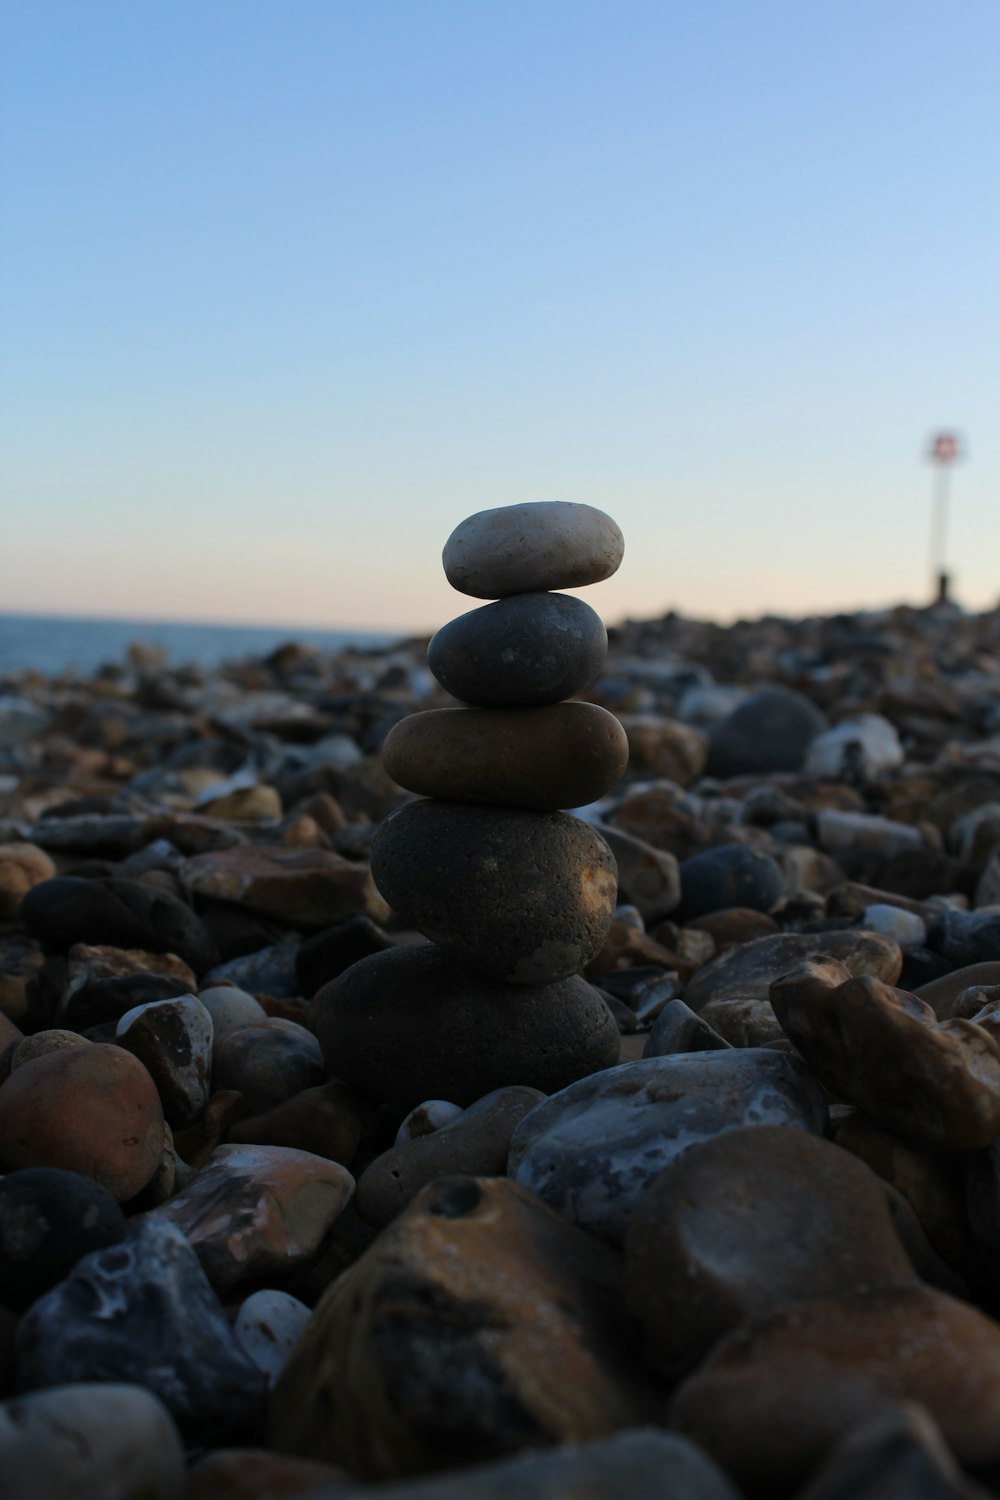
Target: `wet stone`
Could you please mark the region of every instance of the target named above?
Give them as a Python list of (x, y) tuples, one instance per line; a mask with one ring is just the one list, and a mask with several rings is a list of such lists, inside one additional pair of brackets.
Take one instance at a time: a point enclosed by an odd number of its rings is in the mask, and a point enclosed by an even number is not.
[(470, 971), (433, 943), (375, 954), (352, 967), (317, 995), (317, 1035), (332, 1075), (367, 1098), (410, 1106), (428, 1098), (443, 1098), (465, 1106), (498, 1088), (517, 1083), (548, 1094), (587, 1074), (616, 1063), (620, 1050), (617, 1024), (598, 990), (576, 975), (539, 988), (502, 984)]
[(827, 1111), (821, 1090), (802, 1063), (792, 1056), (763, 1049), (728, 1050), (658, 1057), (625, 1064), (571, 1085), (535, 1108), (520, 1124), (512, 1141), (508, 1167), (511, 1177), (582, 1227), (609, 1240), (621, 1240), (643, 1191), (654, 1177), (693, 1144), (743, 1125), (786, 1125), (819, 1134), (826, 1129)]
[(342, 1165), (296, 1149), (233, 1144), (217, 1147), (184, 1190), (148, 1216), (148, 1221), (177, 1227), (196, 1252), (212, 1286), (222, 1293), (250, 1279), (259, 1281), (309, 1259), (354, 1191), (354, 1179)]
[(559, 702), (581, 691), (599, 674), (607, 653), (607, 631), (601, 618), (581, 599), (554, 593), (518, 593), (466, 613), (442, 626), (430, 640), (427, 658), (430, 670), (445, 689), (461, 702), (489, 708), (538, 705)]
[(534, 812), (421, 800), (402, 808), (381, 825), (372, 847), (372, 875), (400, 920), (415, 927), (465, 963), (490, 978), (510, 983), (542, 985), (573, 975), (600, 950), (611, 923), (617, 895), (617, 870), (613, 856), (601, 837), (581, 821), (559, 812)]

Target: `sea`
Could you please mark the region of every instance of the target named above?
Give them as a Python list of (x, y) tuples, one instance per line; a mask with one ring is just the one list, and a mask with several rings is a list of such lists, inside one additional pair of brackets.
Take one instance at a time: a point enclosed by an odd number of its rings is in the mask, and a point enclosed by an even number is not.
[(107, 665), (123, 665), (131, 643), (158, 645), (166, 651), (170, 666), (198, 665), (211, 668), (223, 662), (266, 654), (291, 640), (332, 652), (354, 644), (361, 647), (391, 646), (401, 635), (360, 630), (330, 630), (272, 626), (250, 626), (12, 614), (0, 614), (0, 677), (31, 669), (51, 675), (69, 671), (87, 675)]

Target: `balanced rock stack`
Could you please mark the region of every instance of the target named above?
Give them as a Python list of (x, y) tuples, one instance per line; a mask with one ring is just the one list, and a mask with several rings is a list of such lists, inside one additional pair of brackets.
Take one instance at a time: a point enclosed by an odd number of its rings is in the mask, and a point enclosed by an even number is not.
[(613, 788), (628, 762), (628, 738), (615, 717), (593, 703), (566, 701), (599, 675), (607, 650), (607, 633), (598, 615), (580, 599), (551, 591), (599, 582), (618, 569), (625, 543), (612, 519), (588, 506), (559, 502), (519, 505), (477, 513), (460, 524), (444, 546), (443, 562), (448, 582), (465, 594), (495, 601), (450, 621), (431, 640), (427, 661), (437, 680), (465, 706), (417, 712), (394, 727), (384, 745), (385, 767), (396, 782), (420, 796), (384, 821), (372, 845), (372, 875), (399, 920), (431, 939), (429, 944), (396, 947), (361, 960), (323, 992), (317, 1029), (329, 1063), (341, 1080), (376, 1099), (403, 1104), (439, 1096), (466, 1106), (495, 1088), (517, 1083), (550, 1092), (618, 1060), (618, 1029), (602, 996), (579, 975), (607, 937), (617, 897), (617, 868), (609, 847), (589, 825), (561, 810), (591, 803)]

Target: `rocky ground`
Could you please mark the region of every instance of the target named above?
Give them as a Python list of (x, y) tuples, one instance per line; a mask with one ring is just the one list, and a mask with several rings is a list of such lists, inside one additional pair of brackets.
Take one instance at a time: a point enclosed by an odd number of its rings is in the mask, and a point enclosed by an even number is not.
[[(411, 928), (371, 879), (371, 843), (384, 817), (413, 801), (382, 764), (385, 736), (411, 712), (453, 703), (426, 668), (426, 641), (329, 657), (297, 646), (213, 672), (172, 668), (148, 649), (90, 679), (25, 674), (0, 683), (0, 1388), (0, 1491), (7, 1500), (326, 1496), (527, 1497), (850, 1500), (1000, 1494), (1000, 611), (972, 617), (947, 608), (717, 627), (672, 616), (616, 629), (602, 675), (581, 697), (616, 714), (628, 735), (629, 769), (614, 792), (576, 814), (606, 839), (619, 869), (616, 917), (585, 975), (517, 990), (475, 972), (476, 914), (457, 848), (450, 896), (470, 958), (458, 966)], [(357, 991), (357, 973), (378, 976), (379, 1008)], [(548, 898), (543, 884), (524, 898), (527, 921)]]

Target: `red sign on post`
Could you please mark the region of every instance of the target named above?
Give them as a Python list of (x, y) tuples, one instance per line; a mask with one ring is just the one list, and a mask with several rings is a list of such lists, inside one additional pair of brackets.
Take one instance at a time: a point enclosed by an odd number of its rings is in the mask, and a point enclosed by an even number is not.
[(958, 437), (954, 433), (943, 432), (936, 435), (932, 442), (929, 455), (932, 461), (943, 464), (954, 462), (959, 458), (960, 448)]

